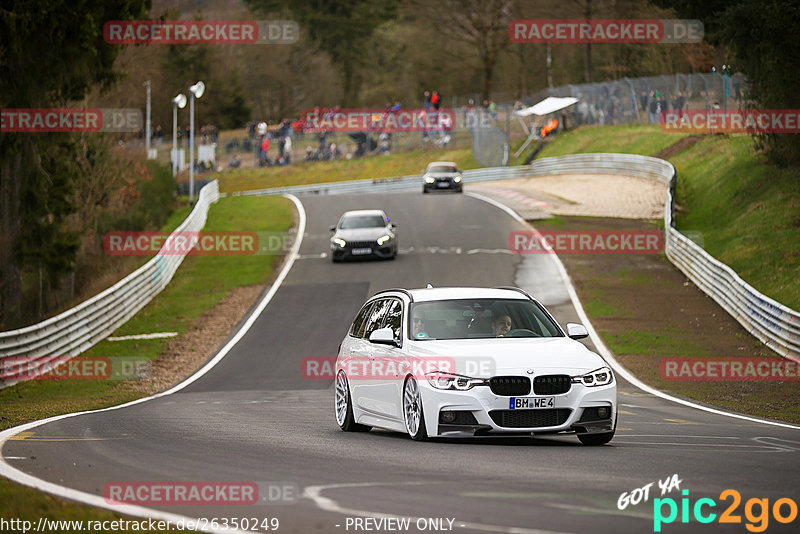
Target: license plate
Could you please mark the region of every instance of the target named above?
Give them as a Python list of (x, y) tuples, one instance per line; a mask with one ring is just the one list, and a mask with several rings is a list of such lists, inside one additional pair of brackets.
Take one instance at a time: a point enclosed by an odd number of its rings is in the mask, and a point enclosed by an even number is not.
[(436, 186), (440, 188), (449, 187), (449, 182), (438, 182)]
[(509, 409), (513, 410), (518, 409), (539, 409), (554, 408), (554, 397), (511, 397), (509, 401)]
[(355, 255), (364, 255), (373, 253), (371, 248), (356, 248), (352, 250), (352, 254)]

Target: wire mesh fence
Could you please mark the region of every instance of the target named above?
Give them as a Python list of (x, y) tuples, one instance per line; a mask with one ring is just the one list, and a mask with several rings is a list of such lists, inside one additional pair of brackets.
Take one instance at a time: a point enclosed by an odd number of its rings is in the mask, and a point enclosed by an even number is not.
[[(502, 103), (484, 102), (477, 110), (478, 115), (485, 119), (482, 128), (472, 128), (474, 157), (483, 164), (485, 159), (499, 166), (497, 155), (507, 151), (508, 143), (512, 144), (531, 133), (532, 138), (539, 139), (537, 132), (545, 120), (538, 117), (527, 119), (523, 127), (512, 111), (534, 105), (550, 96), (578, 98), (577, 104), (555, 114), (562, 129), (581, 125), (658, 124), (662, 113), (673, 111), (681, 113), (691, 110), (722, 110), (747, 109), (748, 82), (742, 74), (713, 72), (704, 73), (667, 75), (633, 78), (585, 84), (570, 84), (542, 90), (515, 101), (507, 100)], [(453, 98), (453, 104), (464, 109), (474, 109), (475, 96), (468, 98)], [(487, 127), (502, 128), (503, 136), (487, 133)]]

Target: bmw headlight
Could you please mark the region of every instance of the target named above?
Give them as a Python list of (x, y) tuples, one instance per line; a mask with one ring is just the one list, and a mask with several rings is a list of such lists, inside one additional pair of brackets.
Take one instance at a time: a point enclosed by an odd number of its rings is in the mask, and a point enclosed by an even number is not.
[(335, 238), (331, 241), (336, 244), (340, 247), (342, 247), (342, 248), (346, 246), (346, 241), (340, 238)]
[(572, 383), (579, 383), (589, 387), (602, 386), (607, 385), (613, 382), (613, 372), (607, 367), (603, 367), (588, 373), (581, 375), (572, 377)]
[(434, 178), (429, 176), (425, 176), (425, 182), (431, 184), (429, 183), (434, 183), (435, 179)]
[(455, 177), (454, 180), (456, 183), (460, 183), (462, 179), (463, 178), (459, 175)]
[(426, 374), (426, 378), (432, 387), (437, 389), (446, 390), (454, 390), (465, 391), (471, 389), (476, 386), (487, 385), (488, 381), (486, 379), (472, 378), (471, 377), (444, 372), (432, 372)]
[(391, 239), (391, 236), (387, 235), (385, 235), (377, 239), (377, 244), (380, 246), (387, 242), (387, 241)]

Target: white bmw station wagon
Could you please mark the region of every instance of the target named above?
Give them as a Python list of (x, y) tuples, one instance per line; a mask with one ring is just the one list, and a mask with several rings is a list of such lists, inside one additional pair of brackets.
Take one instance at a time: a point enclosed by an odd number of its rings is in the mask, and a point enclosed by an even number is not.
[(502, 435), (529, 436), (573, 432), (584, 445), (606, 444), (614, 437), (617, 415), (616, 380), (606, 361), (576, 340), (589, 335), (583, 325), (568, 323), (566, 333), (542, 305), (519, 288), (430, 288), (422, 289), (390, 289), (375, 294), (362, 306), (338, 350), (335, 383), (335, 418), (343, 431), (368, 431), (373, 427), (406, 432), (416, 441), (432, 437), (464, 437)]

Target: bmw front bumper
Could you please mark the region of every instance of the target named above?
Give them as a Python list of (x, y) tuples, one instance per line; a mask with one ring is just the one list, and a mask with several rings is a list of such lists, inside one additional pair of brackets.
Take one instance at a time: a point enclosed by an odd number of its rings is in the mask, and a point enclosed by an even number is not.
[[(511, 399), (515, 397), (497, 395), (487, 386), (478, 386), (466, 391), (436, 389), (426, 381), (419, 380), (427, 431), (429, 436), (453, 437), (468, 437), (486, 435), (522, 435), (529, 436), (538, 434), (571, 433), (582, 434), (610, 432), (614, 430), (617, 413), (617, 392), (615, 383), (604, 386), (588, 387), (582, 384), (573, 384), (567, 393), (552, 395), (536, 395), (532, 393), (521, 397), (553, 397), (554, 407), (529, 409), (511, 409)], [(607, 416), (601, 417), (595, 408), (606, 408)], [(445, 412), (456, 413), (453, 417)]]

